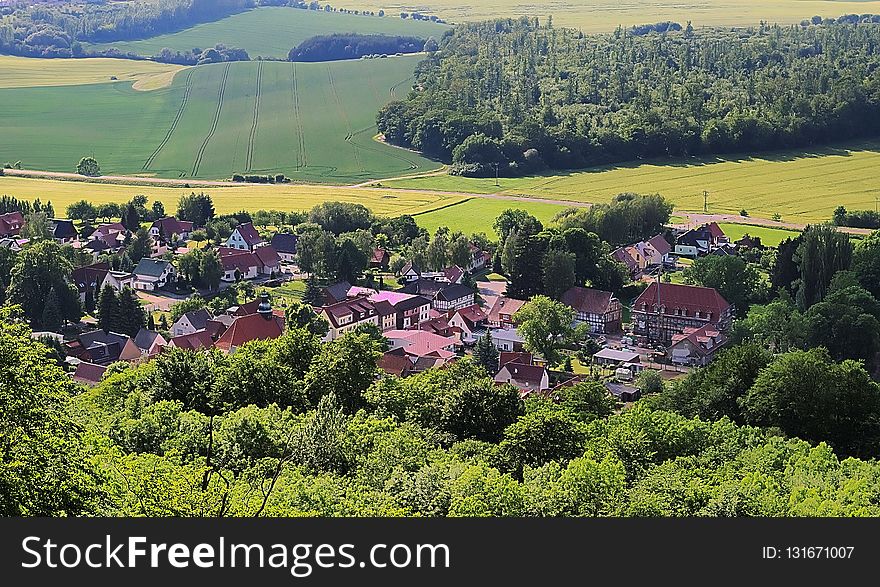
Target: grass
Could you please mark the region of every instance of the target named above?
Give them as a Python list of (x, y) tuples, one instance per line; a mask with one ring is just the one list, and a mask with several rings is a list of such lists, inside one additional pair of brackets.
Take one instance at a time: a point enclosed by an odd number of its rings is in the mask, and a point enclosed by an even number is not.
[(877, 190), (876, 170), (880, 167), (880, 142), (862, 142), (808, 151), (793, 151), (766, 153), (761, 155), (662, 161), (627, 164), (552, 175), (502, 179), (498, 189), (494, 179), (475, 179), (445, 175), (383, 182), (386, 186), (480, 193), (499, 193), (596, 203), (610, 200), (615, 194), (625, 191), (648, 193), (658, 192), (670, 199), (679, 210), (703, 210), (703, 190), (709, 190), (709, 213), (737, 214), (744, 208), (753, 216), (767, 218), (778, 212), (784, 221), (804, 223), (827, 221), (839, 204), (851, 210), (874, 209)]
[(287, 281), (280, 286), (275, 288), (259, 288), (258, 294), (264, 292), (269, 293), (274, 302), (283, 302), (282, 307), (286, 307), (291, 301), (301, 301), (306, 289), (306, 281)]
[[(139, 194), (146, 195), (150, 201), (157, 200), (163, 202), (168, 213), (173, 213), (181, 196), (192, 191), (204, 191), (212, 196), (217, 213), (230, 213), (240, 210), (274, 209), (287, 211), (311, 209), (315, 204), (325, 201), (343, 201), (363, 204), (378, 214), (395, 216), (432, 210), (462, 201), (462, 197), (456, 195), (364, 189), (288, 184), (279, 186), (267, 185), (246, 185), (187, 189), (159, 186), (116, 185), (0, 176), (0, 193), (28, 200), (39, 198), (44, 202), (51, 201), (58, 214), (62, 214), (69, 204), (84, 198), (96, 204), (109, 202), (124, 203)], [(494, 216), (485, 220), (490, 231)]]
[(432, 36), (439, 38), (448, 27), (429, 22), (399, 19), (399, 10), (383, 18), (296, 9), (285, 7), (265, 7), (234, 15), (214, 22), (199, 25), (182, 31), (141, 40), (95, 44), (83, 43), (85, 49), (98, 51), (110, 48), (116, 48), (123, 52), (147, 56), (157, 55), (165, 47), (182, 52), (197, 48), (211, 48), (219, 43), (247, 50), (251, 58), (264, 57), (286, 59), (290, 50), (308, 38), (321, 34), (354, 32), (368, 34), (407, 35), (425, 38)]
[(142, 91), (157, 89), (170, 85), (175, 74), (185, 68), (178, 65), (120, 59), (40, 59), (0, 55), (0, 89), (81, 85), (105, 83), (111, 83), (114, 76), (121, 82), (127, 82), (128, 87), (134, 83)]
[(212, 179), (229, 178), (233, 173), (284, 174), (297, 181), (339, 183), (352, 183), (434, 169), (440, 165), (418, 155), (374, 141), (376, 112), (385, 102), (404, 91), (420, 56), (408, 56), (385, 59), (329, 62), (312, 64), (279, 62), (241, 62), (196, 67), (176, 76), (171, 88), (139, 93), (126, 82), (59, 87), (19, 87), (0, 90), (0, 126), (3, 130), (0, 160), (22, 161), (24, 168), (71, 172), (82, 155), (96, 156), (105, 174)]
[(719, 223), (720, 227), (730, 239), (732, 241), (738, 240), (747, 234), (753, 237), (760, 237), (763, 245), (773, 247), (778, 246), (781, 241), (786, 239), (795, 237), (800, 233), (796, 231), (759, 226), (728, 223)]
[[(402, 4), (379, 2), (375, 5), (389, 12), (416, 9), (425, 14), (435, 14), (451, 22), (471, 21), (520, 16), (539, 17), (543, 20), (552, 14), (554, 24), (579, 28), (587, 32), (613, 31), (619, 24), (625, 26), (671, 20), (684, 24), (692, 20), (694, 26), (711, 26), (756, 25), (761, 20), (782, 23), (796, 23), (815, 14), (834, 18), (847, 13), (880, 13), (880, 2), (867, 0), (859, 1), (813, 0), (686, 0), (561, 0), (547, 4), (522, 2), (518, 0), (485, 0), (478, 2), (459, 0), (422, 0), (416, 4)], [(359, 0), (335, 0), (333, 7), (360, 9), (365, 5)]]
[(524, 209), (546, 224), (559, 212), (566, 208), (563, 206), (538, 202), (527, 202), (519, 201), (473, 198), (438, 209), (416, 215), (415, 219), (418, 225), (425, 228), (433, 233), (439, 226), (446, 226), (453, 230), (460, 230), (467, 234), (482, 232), (494, 237), (493, 223), (495, 219), (503, 210), (511, 208)]

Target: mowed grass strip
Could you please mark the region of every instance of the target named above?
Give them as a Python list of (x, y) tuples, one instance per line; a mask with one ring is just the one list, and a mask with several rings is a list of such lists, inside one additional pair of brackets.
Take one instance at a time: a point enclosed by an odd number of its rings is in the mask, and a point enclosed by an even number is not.
[(593, 203), (605, 202), (620, 192), (659, 193), (670, 199), (679, 210), (703, 211), (703, 190), (709, 191), (709, 213), (738, 214), (743, 208), (753, 217), (771, 218), (777, 212), (784, 221), (807, 223), (829, 220), (835, 208), (841, 204), (851, 210), (874, 209), (878, 190), (877, 171), (880, 167), (880, 142), (862, 142), (835, 147), (821, 148), (811, 152), (793, 151), (750, 156), (650, 162), (551, 175), (500, 179), (500, 187), (495, 187), (495, 179), (474, 179), (444, 175), (383, 182), (385, 186), (476, 193), (501, 193)]
[(0, 127), (4, 132), (0, 147), (0, 161), (20, 161), (28, 169), (71, 172), (81, 157), (89, 154), (97, 159), (106, 175), (142, 175), (171, 178), (227, 179), (235, 173), (284, 174), (296, 181), (347, 184), (437, 169), (439, 164), (411, 153), (374, 141), (376, 111), (392, 97), (392, 88), (408, 88), (420, 55), (324, 63), (242, 62), (198, 66), (177, 77), (171, 87), (149, 92), (135, 92), (127, 82), (60, 87), (0, 88)]
[(388, 10), (389, 14), (384, 17), (374, 17), (298, 9), (287, 7), (263, 7), (228, 17), (214, 22), (202, 24), (180, 32), (158, 36), (142, 40), (95, 44), (83, 43), (85, 49), (97, 51), (115, 48), (123, 52), (147, 56), (156, 55), (166, 48), (182, 52), (197, 48), (203, 49), (213, 47), (219, 43), (247, 50), (252, 59), (258, 56), (285, 59), (291, 49), (310, 37), (323, 34), (340, 33), (355, 33), (415, 36), (422, 38), (433, 36), (438, 39), (449, 27), (429, 22), (399, 18), (399, 11)]
[[(39, 199), (44, 202), (51, 201), (58, 214), (62, 215), (69, 204), (84, 199), (96, 204), (112, 202), (123, 203), (140, 194), (147, 196), (150, 201), (160, 200), (170, 214), (174, 212), (180, 197), (193, 191), (209, 193), (212, 197), (217, 213), (222, 214), (245, 210), (253, 212), (260, 209), (274, 209), (288, 211), (311, 209), (314, 205), (327, 201), (342, 201), (363, 204), (377, 214), (395, 216), (429, 211), (462, 201), (464, 197), (448, 194), (291, 184), (281, 185), (231, 185), (227, 187), (208, 187), (187, 189), (158, 186), (134, 186), (0, 176), (0, 195), (8, 195), (27, 200)], [(494, 216), (489, 221), (490, 227)]]
[[(478, 2), (459, 0), (420, 0), (417, 5), (380, 2), (378, 6), (396, 14), (401, 10), (417, 9), (424, 14), (436, 14), (451, 22), (491, 20), (495, 18), (529, 16), (543, 19), (552, 14), (554, 25), (578, 28), (586, 32), (611, 32), (620, 25), (627, 26), (672, 20), (683, 24), (691, 20), (694, 26), (756, 26), (762, 20), (773, 23), (794, 24), (815, 14), (833, 18), (847, 13), (880, 13), (880, 2), (872, 0), (851, 1), (841, 0), (674, 0), (557, 0), (551, 3), (525, 2), (518, 0), (482, 0)], [(363, 9), (361, 0), (336, 0), (332, 6), (340, 8)]]
[(94, 84), (121, 81), (137, 84), (139, 91), (153, 90), (170, 85), (175, 74), (186, 68), (182, 66), (145, 61), (100, 58), (90, 59), (42, 59), (0, 55), (0, 89)]

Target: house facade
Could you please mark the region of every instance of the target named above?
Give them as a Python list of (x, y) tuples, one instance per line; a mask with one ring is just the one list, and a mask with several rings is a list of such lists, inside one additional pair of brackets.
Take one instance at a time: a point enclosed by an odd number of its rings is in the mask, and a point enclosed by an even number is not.
[(242, 223), (235, 229), (226, 242), (227, 247), (244, 251), (252, 251), (257, 247), (262, 246), (265, 242), (260, 235), (252, 223)]
[(344, 300), (321, 308), (319, 314), (328, 321), (329, 329), (325, 340), (334, 340), (344, 334), (353, 330), (362, 324), (372, 324), (379, 328), (379, 316), (375, 306), (370, 300), (364, 297), (357, 297)]
[(632, 313), (633, 333), (640, 340), (648, 343), (671, 344), (675, 335), (683, 333), (687, 328), (700, 328), (709, 325), (720, 331), (727, 330), (733, 318), (733, 307), (714, 289), (687, 285), (652, 282), (633, 303)]
[(575, 322), (587, 325), (591, 333), (604, 334), (620, 331), (621, 327), (622, 313), (622, 306), (620, 302), (611, 292), (581, 287), (572, 287), (563, 294), (561, 301), (575, 311)]
[(138, 264), (134, 271), (134, 288), (143, 291), (154, 291), (166, 286), (176, 275), (176, 271), (173, 265), (169, 262), (164, 260), (144, 258)]
[(695, 366), (705, 366), (713, 360), (716, 353), (726, 345), (727, 339), (726, 335), (711, 325), (706, 325), (700, 328), (686, 328), (682, 333), (674, 335), (667, 351), (667, 356), (672, 363), (680, 365)]

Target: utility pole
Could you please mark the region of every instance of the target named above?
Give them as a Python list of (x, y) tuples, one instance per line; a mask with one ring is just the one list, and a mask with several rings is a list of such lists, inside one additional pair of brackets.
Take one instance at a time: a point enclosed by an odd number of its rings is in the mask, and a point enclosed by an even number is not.
[(495, 185), (496, 187), (500, 187), (499, 180), (499, 163), (495, 161), (494, 165), (495, 171)]
[(708, 213), (708, 200), (709, 192), (706, 190), (703, 191), (704, 203), (704, 213)]

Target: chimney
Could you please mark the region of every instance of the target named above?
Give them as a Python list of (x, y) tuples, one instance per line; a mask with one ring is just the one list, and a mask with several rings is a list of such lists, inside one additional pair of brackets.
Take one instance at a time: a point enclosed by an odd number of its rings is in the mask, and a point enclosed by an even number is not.
[(269, 300), (269, 295), (265, 292), (260, 295), (261, 302), (256, 312), (266, 320), (270, 320), (273, 315), (272, 307)]

